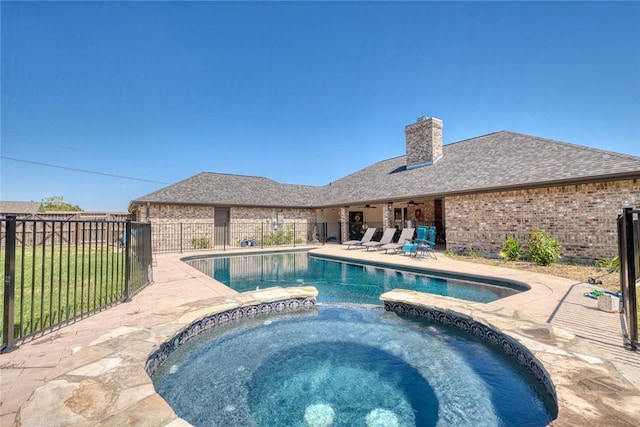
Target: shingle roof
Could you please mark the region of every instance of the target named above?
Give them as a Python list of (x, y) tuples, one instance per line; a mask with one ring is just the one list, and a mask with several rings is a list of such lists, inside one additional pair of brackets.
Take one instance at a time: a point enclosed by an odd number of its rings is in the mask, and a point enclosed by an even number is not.
[(339, 204), (425, 196), (438, 196), (455, 193), (464, 193), (497, 189), (529, 187), (566, 182), (592, 181), (620, 176), (640, 178), (640, 157), (611, 152), (507, 131), (491, 134), (443, 146), (443, 156), (435, 164), (411, 169), (405, 169), (405, 155), (379, 162), (332, 183), (329, 190), (323, 194), (322, 204)]
[(160, 203), (300, 207), (313, 207), (442, 196), (452, 194), (556, 184), (566, 184), (617, 178), (640, 178), (640, 157), (606, 151), (507, 131), (502, 131), (443, 146), (443, 157), (434, 164), (413, 169), (405, 169), (405, 155), (381, 161), (322, 187), (282, 184), (266, 178), (212, 173), (202, 173), (137, 199), (131, 203), (155, 202)]
[(23, 214), (34, 215), (39, 211), (42, 204), (41, 202), (11, 201), (0, 201), (0, 214), (4, 215), (11, 214)]
[(305, 207), (312, 207), (318, 198), (321, 187), (298, 185), (284, 184), (262, 177), (203, 172), (134, 200), (135, 203), (143, 203), (147, 202), (208, 205)]

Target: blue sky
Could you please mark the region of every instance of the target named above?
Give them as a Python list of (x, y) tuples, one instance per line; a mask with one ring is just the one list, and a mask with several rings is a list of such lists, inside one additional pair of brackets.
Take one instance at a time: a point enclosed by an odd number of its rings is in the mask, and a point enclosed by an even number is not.
[(424, 115), (443, 119), (445, 144), (503, 130), (518, 132), (640, 156), (640, 2), (630, 2), (58, 2), (1, 2), (1, 200), (38, 201), (55, 195), (86, 210), (125, 211), (131, 200), (203, 171), (263, 176), (285, 183), (323, 185), (383, 159), (405, 155), (404, 127)]

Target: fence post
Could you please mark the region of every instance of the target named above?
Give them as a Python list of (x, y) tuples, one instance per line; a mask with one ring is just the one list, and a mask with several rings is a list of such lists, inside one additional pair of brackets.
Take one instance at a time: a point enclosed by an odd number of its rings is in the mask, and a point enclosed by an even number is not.
[(130, 282), (131, 260), (130, 253), (131, 255), (131, 219), (127, 219), (125, 225), (125, 246), (125, 258), (124, 285), (125, 285), (123, 302), (131, 302), (130, 293)]
[(180, 224), (180, 240), (179, 238), (180, 244), (180, 249), (179, 253), (182, 253), (183, 251), (183, 225), (181, 221)]
[(2, 337), (2, 343), (1, 352), (8, 352), (15, 349), (14, 328), (14, 301), (15, 269), (16, 241), (16, 215), (7, 215), (6, 234), (5, 265), (4, 296), (3, 324)]
[[(636, 263), (636, 258), (634, 240), (634, 231), (633, 208), (629, 207), (624, 207), (625, 244), (627, 275), (627, 283), (628, 313), (626, 313), (629, 325), (629, 343), (632, 350), (637, 350), (638, 337), (637, 314), (637, 301), (636, 282), (637, 278)], [(624, 268), (622, 264), (620, 268)]]
[(293, 246), (295, 249), (296, 245), (296, 224), (294, 221), (293, 226)]
[(623, 209), (623, 214), (620, 214), (617, 219), (618, 237), (618, 251), (620, 263), (619, 275), (620, 277), (621, 292), (623, 300), (623, 304), (626, 302), (628, 297), (626, 287), (627, 289), (627, 272), (626, 268), (627, 262), (626, 258), (627, 254), (626, 249), (626, 238), (625, 233), (626, 229), (624, 211)]

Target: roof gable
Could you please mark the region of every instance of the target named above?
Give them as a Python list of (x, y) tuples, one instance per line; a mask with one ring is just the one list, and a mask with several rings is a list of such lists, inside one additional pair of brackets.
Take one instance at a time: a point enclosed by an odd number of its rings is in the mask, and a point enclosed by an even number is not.
[(134, 200), (135, 203), (153, 202), (157, 203), (178, 204), (218, 205), (227, 206), (271, 206), (294, 207), (311, 207), (316, 199), (319, 187), (285, 184), (279, 183), (268, 178), (207, 172), (203, 172), (199, 174)]

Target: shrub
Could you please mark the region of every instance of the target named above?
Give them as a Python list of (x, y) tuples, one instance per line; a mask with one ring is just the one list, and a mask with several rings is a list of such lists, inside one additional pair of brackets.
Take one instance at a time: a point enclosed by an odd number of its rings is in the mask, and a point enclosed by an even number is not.
[(294, 234), (291, 226), (287, 225), (284, 229), (276, 230), (278, 231), (264, 233), (263, 239), (259, 241), (259, 246), (269, 246), (286, 245), (291, 244), (294, 240)]
[(528, 239), (528, 248), (526, 252), (527, 258), (539, 265), (545, 266), (550, 264), (560, 257), (561, 244), (554, 239), (549, 233), (545, 233), (541, 229), (533, 227)]
[(499, 254), (501, 258), (512, 261), (515, 261), (520, 259), (522, 255), (522, 246), (513, 236), (509, 236), (502, 244), (502, 250)]
[(195, 238), (191, 239), (191, 244), (194, 249), (206, 249), (210, 247), (210, 243), (208, 239), (203, 237), (201, 238)]

